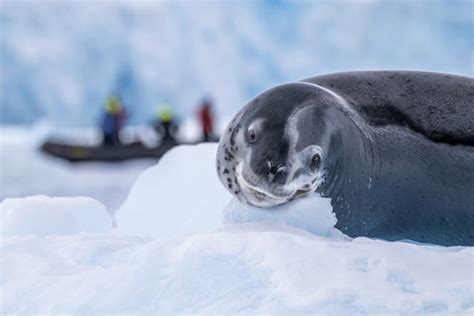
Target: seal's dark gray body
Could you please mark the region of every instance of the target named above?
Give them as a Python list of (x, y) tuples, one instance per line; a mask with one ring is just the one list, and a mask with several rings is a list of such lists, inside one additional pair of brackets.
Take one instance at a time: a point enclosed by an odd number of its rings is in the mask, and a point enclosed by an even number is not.
[(351, 183), (346, 182), (341, 190), (332, 191), (329, 184), (321, 188), (322, 194), (332, 197), (332, 203), (338, 220), (337, 227), (349, 235), (375, 237), (393, 240), (408, 239), (446, 245), (474, 245), (474, 79), (465, 77), (421, 72), (364, 72), (346, 73), (317, 77), (305, 80), (328, 88), (346, 100), (353, 109), (360, 113), (369, 128), (370, 135), (373, 139), (370, 143), (372, 160), (359, 169), (350, 167), (345, 176), (347, 181), (352, 178)]
[(387, 125), (397, 125), (406, 126), (413, 130), (421, 133), (433, 141), (451, 144), (469, 145), (474, 146), (474, 79), (468, 77), (437, 73), (406, 71), (368, 71), (366, 72), (349, 72), (318, 76), (304, 80), (327, 88), (345, 99), (357, 111), (363, 114), (369, 123), (374, 126)]
[[(310, 145), (316, 145), (322, 151), (321, 168), (324, 172), (324, 180), (314, 189), (330, 199), (338, 221), (336, 227), (350, 236), (363, 236), (393, 240), (407, 239), (444, 245), (474, 245), (474, 79), (455, 75), (404, 71), (370, 71), (341, 73), (311, 78), (298, 83), (284, 85), (266, 91), (249, 102), (236, 118), (221, 141), (220, 150), (227, 153), (218, 158), (218, 172), (224, 184), (235, 183), (231, 192), (245, 202), (260, 200), (247, 198), (252, 193), (262, 200), (267, 196), (270, 200), (304, 173), (311, 174), (304, 165), (295, 163), (295, 153), (303, 152)], [(256, 142), (241, 141), (248, 150), (243, 168), (253, 170), (247, 174), (260, 176), (265, 181), (246, 181), (245, 172), (233, 179), (228, 175), (235, 172), (238, 153), (236, 138), (240, 130), (247, 130), (255, 120), (265, 118), (261, 135)], [(271, 165), (284, 166), (283, 172), (269, 175)], [(253, 184), (245, 195), (238, 180)], [(287, 124), (291, 118), (298, 137), (293, 137)], [(298, 196), (302, 189), (298, 189), (290, 199)], [(310, 187), (308, 183), (300, 188)]]

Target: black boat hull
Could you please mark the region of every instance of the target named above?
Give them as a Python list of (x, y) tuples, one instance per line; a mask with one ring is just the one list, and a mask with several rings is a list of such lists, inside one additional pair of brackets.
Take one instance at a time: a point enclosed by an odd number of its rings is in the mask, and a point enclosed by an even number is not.
[(47, 154), (73, 162), (101, 161), (106, 162), (122, 161), (132, 159), (147, 158), (158, 159), (170, 149), (178, 145), (178, 143), (171, 141), (164, 142), (159, 147), (153, 148), (148, 148), (139, 142), (127, 145), (113, 146), (100, 146), (96, 147), (90, 146), (64, 144), (48, 141), (42, 145), (41, 150)]

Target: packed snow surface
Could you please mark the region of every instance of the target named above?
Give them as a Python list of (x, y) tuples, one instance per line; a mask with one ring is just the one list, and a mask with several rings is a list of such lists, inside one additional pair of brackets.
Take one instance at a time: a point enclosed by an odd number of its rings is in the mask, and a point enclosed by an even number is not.
[[(241, 204), (220, 186), (213, 167), (216, 145), (180, 146), (168, 154), (155, 166), (138, 178), (127, 200), (116, 215), (118, 227), (115, 232), (61, 234), (52, 226), (50, 232), (37, 232), (34, 225), (30, 234), (26, 234), (27, 224), (1, 239), (0, 258), (1, 314), (15, 313), (30, 314), (44, 313), (101, 314), (111, 313), (178, 314), (194, 313), (205, 314), (255, 313), (314, 314), (412, 314), (416, 313), (470, 315), (474, 312), (474, 247), (446, 247), (360, 238), (348, 238), (334, 228), (335, 220), (328, 200), (316, 196), (298, 200), (278, 208), (265, 211)], [(14, 200), (15, 207), (8, 206), (9, 211), (21, 218), (23, 210), (43, 212), (54, 223), (61, 223), (56, 217), (79, 209), (78, 204), (90, 204), (90, 217), (100, 219), (99, 205), (90, 200), (62, 199), (57, 202), (43, 197)]]
[(234, 197), (223, 210), (224, 219), (224, 223), (242, 223), (263, 222), (279, 224), (287, 224), (321, 236), (328, 236), (335, 233), (341, 233), (334, 227), (337, 221), (330, 204), (330, 199), (322, 198), (317, 194), (305, 198), (301, 198), (286, 204), (280, 205), (272, 208), (271, 210), (259, 208), (242, 203)]
[(347, 315), (357, 313), (412, 313), (417, 312), (468, 313), (473, 311), (472, 273), (473, 249), (430, 247), (398, 242), (388, 242), (359, 238), (347, 241), (314, 235), (282, 225), (241, 224), (221, 227), (221, 231), (195, 234), (183, 239), (168, 241), (143, 237), (85, 234), (44, 237), (22, 236), (3, 240), (1, 261), (3, 276), (1, 282), (3, 294), (2, 313), (76, 313), (81, 314), (102, 313), (138, 313), (159, 314), (257, 312), (285, 312), (289, 314), (318, 312), (323, 313), (336, 312)]
[(119, 231), (132, 234), (144, 234), (156, 236), (171, 236), (184, 233), (192, 233), (215, 228), (222, 222), (222, 210), (228, 201), (230, 196), (219, 181), (215, 169), (215, 156), (216, 144), (201, 144), (199, 145), (190, 145), (172, 149), (164, 155), (157, 165), (147, 170), (138, 178), (126, 200), (116, 215)]
[(66, 198), (54, 198), (43, 196), (33, 196), (25, 198), (6, 199), (0, 204), (1, 234), (3, 236), (29, 234), (41, 235), (50, 234), (56, 234), (60, 235), (69, 234), (74, 234), (82, 232), (100, 233), (110, 231), (112, 227), (112, 223), (111, 218), (104, 206), (100, 203), (93, 199), (84, 197)]

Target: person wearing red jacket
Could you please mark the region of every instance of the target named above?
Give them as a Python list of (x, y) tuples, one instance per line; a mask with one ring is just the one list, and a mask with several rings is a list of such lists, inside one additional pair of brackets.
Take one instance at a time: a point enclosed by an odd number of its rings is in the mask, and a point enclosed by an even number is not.
[(204, 99), (201, 104), (201, 105), (199, 109), (199, 118), (201, 123), (203, 138), (203, 142), (207, 142), (211, 140), (213, 135), (213, 123), (212, 105), (211, 101), (208, 99)]

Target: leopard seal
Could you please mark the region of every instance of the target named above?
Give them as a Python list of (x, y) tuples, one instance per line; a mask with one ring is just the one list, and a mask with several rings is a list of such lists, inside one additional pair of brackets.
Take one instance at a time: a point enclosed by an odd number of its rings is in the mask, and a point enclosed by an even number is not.
[(218, 147), (216, 161), (218, 175), (223, 185), (241, 201), (259, 207), (272, 207), (315, 192), (329, 198), (337, 219), (336, 228), (352, 237), (363, 236), (388, 240), (407, 240), (449, 246), (474, 246), (474, 78), (450, 74), (413, 71), (362, 71), (328, 74), (274, 87), (251, 99), (233, 119), (223, 134)]

